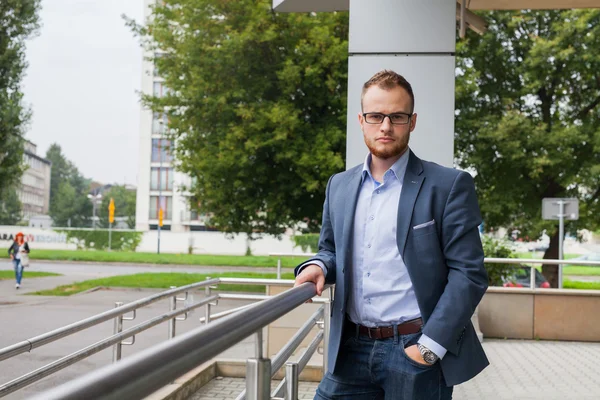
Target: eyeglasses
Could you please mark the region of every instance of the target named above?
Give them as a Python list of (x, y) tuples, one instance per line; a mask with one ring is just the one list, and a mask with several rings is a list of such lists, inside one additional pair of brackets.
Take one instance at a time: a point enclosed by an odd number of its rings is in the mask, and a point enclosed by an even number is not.
[(388, 117), (392, 125), (403, 125), (408, 124), (413, 114), (399, 113), (390, 114), (374, 113), (362, 113), (366, 123), (371, 124), (382, 124), (386, 117)]

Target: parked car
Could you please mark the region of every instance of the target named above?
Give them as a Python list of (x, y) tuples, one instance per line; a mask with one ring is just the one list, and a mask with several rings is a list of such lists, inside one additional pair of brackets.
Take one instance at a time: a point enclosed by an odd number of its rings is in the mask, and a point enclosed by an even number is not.
[(570, 264), (576, 264), (576, 261), (599, 261), (600, 263), (600, 252), (593, 252), (591, 253), (585, 254), (581, 256), (574, 258), (568, 260)]
[[(532, 267), (520, 265), (514, 268), (514, 275), (504, 280), (503, 287), (519, 287), (530, 288), (530, 276)], [(535, 284), (537, 288), (550, 288), (550, 284), (542, 274), (542, 273), (535, 269)]]

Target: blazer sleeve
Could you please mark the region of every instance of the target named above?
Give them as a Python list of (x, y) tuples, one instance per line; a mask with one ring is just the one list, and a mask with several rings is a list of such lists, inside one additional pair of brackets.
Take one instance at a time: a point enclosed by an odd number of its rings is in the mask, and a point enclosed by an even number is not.
[(483, 264), (484, 254), (478, 228), (481, 222), (481, 218), (472, 177), (467, 172), (461, 172), (456, 177), (447, 199), (443, 213), (442, 224), (442, 249), (448, 269), (447, 283), (443, 293), (423, 329), (423, 333), (455, 355), (459, 352), (462, 335), (476, 308), (488, 287), (488, 276)]
[(325, 267), (325, 276), (327, 285), (335, 283), (336, 275), (336, 256), (334, 232), (330, 216), (330, 195), (333, 176), (332, 176), (327, 184), (326, 195), (323, 208), (322, 225), (319, 238), (318, 247), (318, 253), (313, 257), (297, 266), (294, 271), (296, 276), (300, 273), (303, 266), (312, 261), (321, 261)]

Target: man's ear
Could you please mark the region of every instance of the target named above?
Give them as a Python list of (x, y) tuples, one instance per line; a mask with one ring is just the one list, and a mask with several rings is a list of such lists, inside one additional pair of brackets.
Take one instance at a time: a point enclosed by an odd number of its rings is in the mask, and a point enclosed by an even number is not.
[(418, 114), (414, 113), (413, 114), (410, 121), (410, 132), (411, 132), (415, 129), (417, 121), (417, 115)]

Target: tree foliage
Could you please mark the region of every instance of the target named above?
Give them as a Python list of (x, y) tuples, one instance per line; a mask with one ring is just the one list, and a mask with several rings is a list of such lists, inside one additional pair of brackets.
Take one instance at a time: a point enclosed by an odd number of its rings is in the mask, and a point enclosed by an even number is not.
[(38, 13), (40, 0), (1, 0), (0, 5), (0, 165), (0, 201), (10, 201), (15, 187), (18, 183), (24, 169), (23, 160), (24, 140), (23, 135), (30, 116), (29, 110), (23, 105), (22, 98), (21, 84), (27, 65), (25, 58), (25, 42), (38, 28)]
[(99, 217), (98, 226), (104, 228), (108, 228), (109, 224), (108, 219), (110, 199), (113, 198), (115, 205), (115, 217), (125, 217), (129, 229), (135, 229), (136, 199), (136, 191), (128, 190), (124, 186), (114, 185), (107, 192), (103, 193), (102, 201), (97, 211), (96, 215)]
[(21, 219), (22, 210), (22, 206), (15, 189), (5, 191), (5, 194), (1, 200), (0, 198), (0, 225), (16, 225)]
[(52, 144), (46, 154), (46, 158), (52, 162), (51, 177), (50, 202), (50, 216), (52, 217), (54, 226), (65, 227), (69, 226), (74, 227), (90, 227), (93, 212), (93, 206), (91, 202), (87, 197), (90, 185), (90, 181), (82, 176), (75, 165), (63, 155), (61, 147), (57, 144)]
[(165, 97), (144, 97), (144, 103), (156, 112), (167, 111), (169, 134), (173, 140), (177, 168), (195, 178), (196, 183), (191, 189), (194, 206), (211, 215), (211, 223), (227, 232), (244, 232), (252, 237), (261, 233), (278, 234), (302, 220), (310, 230), (318, 229), (327, 179), (333, 173), (344, 169), (346, 112), (348, 15), (344, 13), (300, 14), (275, 13), (271, 8), (271, 0), (166, 0), (154, 9), (154, 17), (146, 27), (131, 25), (144, 39), (144, 47), (160, 54), (154, 60), (169, 92)]
[[(556, 11), (489, 12), (484, 15), (489, 24), (488, 32), (482, 36), (472, 34), (457, 43), (456, 120), (456, 156), (460, 167), (477, 170), (475, 181), (487, 230), (502, 227), (520, 230), (522, 235), (536, 240), (545, 230), (552, 239), (544, 258), (558, 258), (558, 234), (556, 221), (541, 220), (541, 199), (548, 197), (577, 197), (580, 205), (580, 219), (566, 225), (571, 232), (584, 228), (594, 230), (600, 226), (600, 54), (600, 10), (567, 10)], [(553, 286), (557, 286), (556, 267), (545, 265), (542, 270)]]

